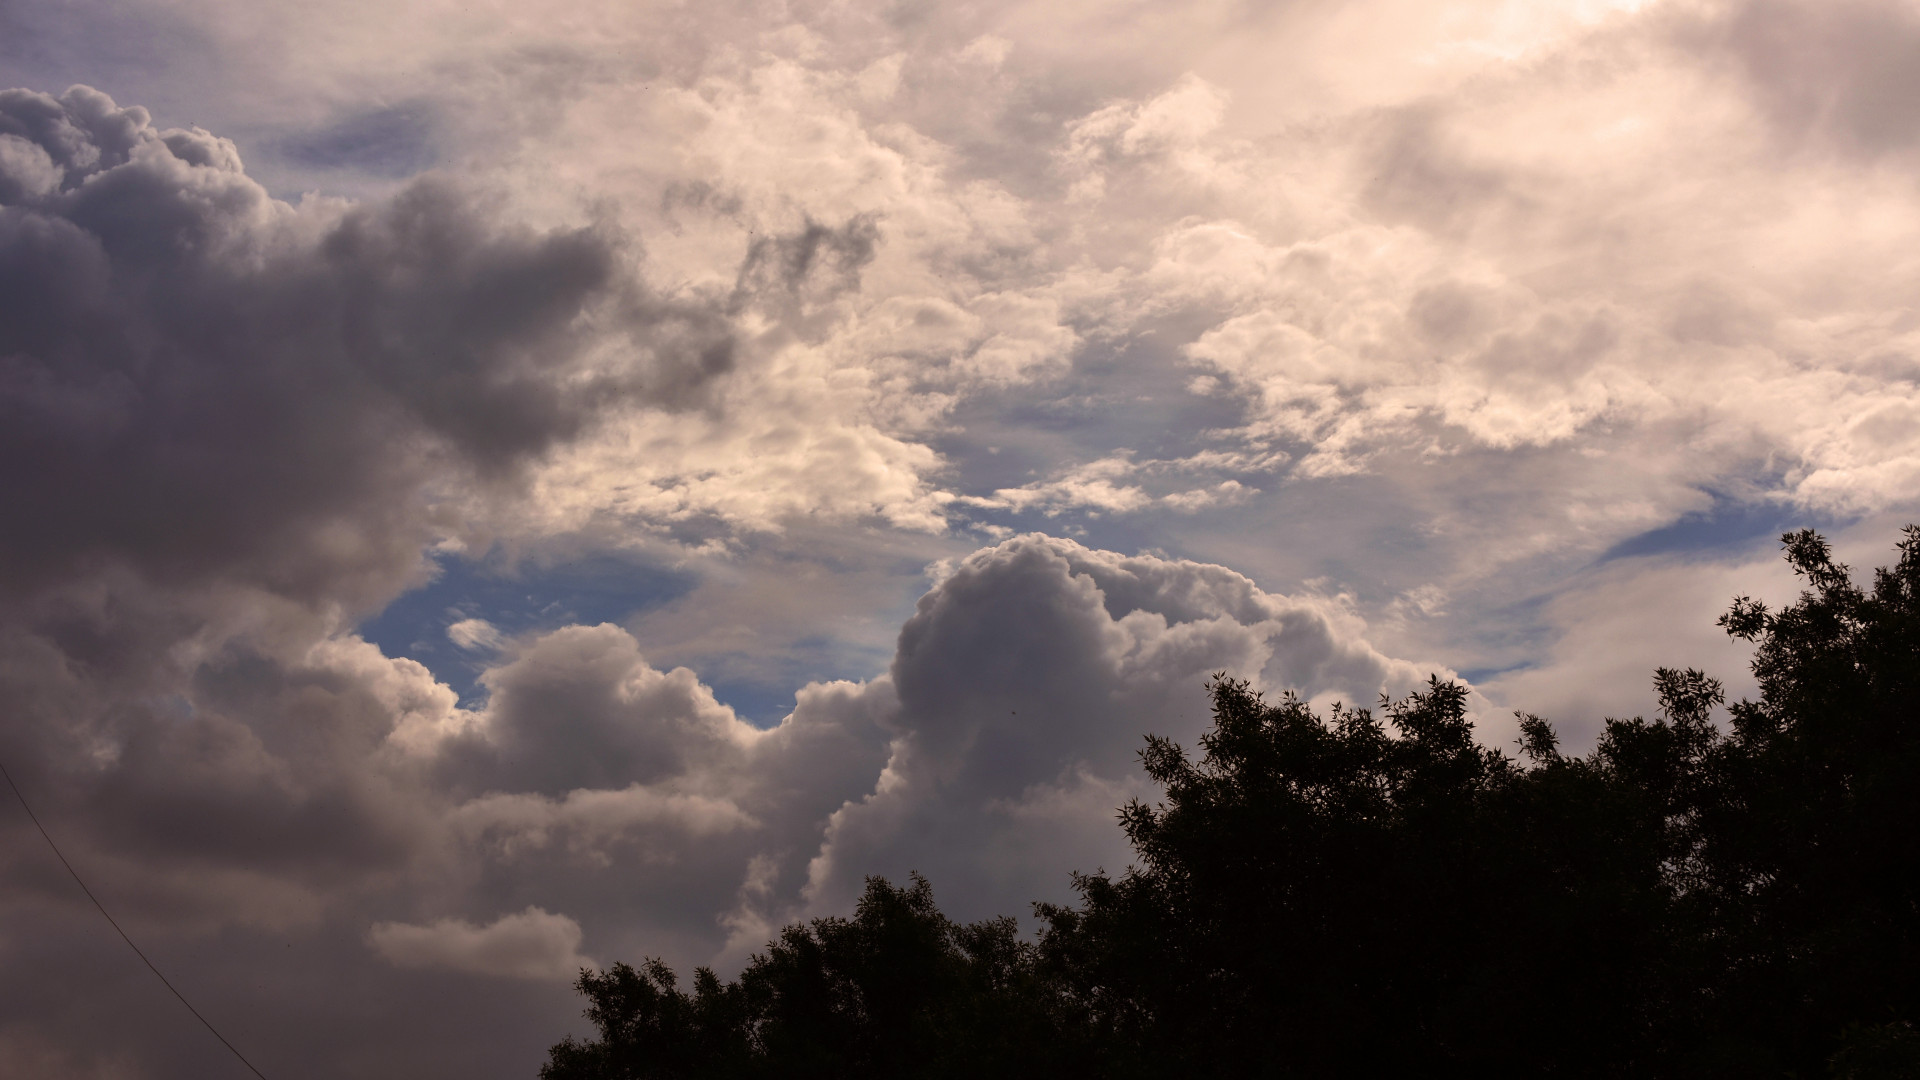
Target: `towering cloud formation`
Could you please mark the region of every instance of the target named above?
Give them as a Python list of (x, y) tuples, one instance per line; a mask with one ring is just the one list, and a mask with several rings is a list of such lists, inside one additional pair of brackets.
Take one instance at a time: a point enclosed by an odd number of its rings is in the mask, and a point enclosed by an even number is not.
[(941, 884), (954, 909), (972, 917), (1000, 912), (1010, 896), (1065, 898), (1061, 865), (1123, 867), (1127, 852), (1112, 811), (1141, 790), (1135, 756), (1148, 730), (1190, 742), (1207, 725), (1200, 691), (1209, 675), (1225, 668), (1306, 693), (1370, 702), (1381, 690), (1404, 691), (1424, 673), (1378, 653), (1325, 606), (1270, 596), (1227, 569), (1145, 556), (1130, 558), (1028, 535), (963, 559), (925, 598), (902, 629), (890, 676), (899, 704), (886, 767), (873, 791), (832, 814), (824, 845), (809, 867), (808, 898), (816, 909), (842, 910), (856, 897), (865, 873), (922, 871)]

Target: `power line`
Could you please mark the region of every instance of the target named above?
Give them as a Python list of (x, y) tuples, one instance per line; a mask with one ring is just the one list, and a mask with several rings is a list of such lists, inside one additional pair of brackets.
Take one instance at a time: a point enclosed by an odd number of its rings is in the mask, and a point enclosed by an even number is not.
[(0, 777), (4, 777), (33, 823), (60, 861), (96, 908), (147, 967), (208, 1031), (260, 1080), (267, 1080), (264, 1074), (256, 1067), (197, 1010), (132, 940), (96, 897), (58, 847), (31, 808), (24, 795), (1, 763)]

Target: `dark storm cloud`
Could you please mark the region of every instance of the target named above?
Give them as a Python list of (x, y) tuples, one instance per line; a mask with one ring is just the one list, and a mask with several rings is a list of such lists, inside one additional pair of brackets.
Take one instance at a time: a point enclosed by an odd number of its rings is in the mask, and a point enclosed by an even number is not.
[[(418, 851), (433, 814), (425, 767), (394, 748), (395, 733), (460, 728), (454, 696), (424, 669), (338, 634), (422, 571), (424, 546), (468, 527), (472, 503), (512, 499), (529, 470), (612, 415), (693, 408), (735, 363), (734, 319), (749, 308), (803, 324), (813, 308), (855, 287), (879, 240), (870, 218), (762, 237), (749, 248), (733, 289), (664, 297), (639, 282), (633, 243), (611, 226), (538, 230), (502, 223), (503, 205), (443, 178), (426, 177), (375, 203), (278, 202), (246, 175), (234, 145), (199, 129), (155, 131), (146, 112), (78, 86), (57, 97), (22, 90), (0, 94), (0, 497), (0, 707), (0, 755), (73, 826), (81, 850), (138, 849), (221, 871), (192, 880), (146, 881), (141, 896), (242, 917), (316, 917), (331, 881), (399, 866)], [(711, 742), (701, 760), (737, 758), (748, 732), (687, 671), (655, 675), (649, 697), (611, 676), (646, 668), (630, 639), (577, 628), (509, 661), (490, 679), (496, 699), (486, 751), (440, 769), (456, 794), (495, 790), (554, 797), (686, 773), (699, 742), (669, 736), (673, 716)]]
[[(498, 206), (443, 179), (422, 179), (383, 203), (337, 211), (278, 203), (245, 175), (233, 145), (197, 130), (154, 132), (141, 109), (118, 109), (104, 95), (80, 86), (57, 98), (17, 90), (0, 97), (0, 462), (0, 495), (12, 510), (0, 525), (0, 581), (16, 590), (112, 561), (165, 581), (245, 574), (283, 593), (324, 596), (341, 576), (410, 568), (422, 536), (415, 490), (464, 475), (497, 482), (623, 402), (681, 403), (730, 364), (730, 334), (721, 312), (647, 296), (623, 269), (626, 242), (613, 231), (588, 227), (542, 233), (494, 224)], [(593, 353), (611, 342), (614, 363)]]
[[(449, 505), (512, 495), (526, 470), (616, 410), (687, 407), (732, 364), (732, 328), (725, 298), (682, 300), (650, 293), (632, 273), (638, 251), (618, 230), (594, 226), (540, 231), (505, 223), (498, 202), (442, 177), (426, 177), (375, 203), (278, 202), (246, 174), (234, 145), (199, 129), (155, 130), (146, 111), (77, 86), (58, 96), (14, 89), (0, 94), (0, 506), (0, 756), (122, 915), (162, 944), (218, 926), (255, 931), (318, 926), (335, 906), (394, 885), (434, 843), (445, 801), (389, 742), (396, 729), (453, 715), (454, 697), (424, 670), (339, 634), (347, 617), (380, 605), (421, 568), (423, 545), (466, 527)], [(77, 901), (70, 883), (38, 872), (46, 854), (15, 814), (4, 819), (9, 913), (62, 910)], [(0, 1031), (0, 1072), (13, 1057)]]

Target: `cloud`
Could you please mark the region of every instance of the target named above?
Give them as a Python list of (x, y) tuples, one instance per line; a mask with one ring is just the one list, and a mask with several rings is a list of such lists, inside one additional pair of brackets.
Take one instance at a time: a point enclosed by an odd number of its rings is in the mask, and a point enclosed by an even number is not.
[[(1034, 534), (983, 549), (943, 569), (900, 632), (891, 670), (868, 681), (807, 684), (781, 724), (762, 731), (741, 722), (690, 669), (654, 667), (623, 628), (573, 625), (523, 639), (485, 671), (486, 705), (467, 711), (422, 666), (342, 635), (287, 656), (210, 654), (171, 713), (124, 733), (100, 780), (127, 789), (86, 812), (99, 821), (140, 821), (149, 832), (81, 834), (78, 852), (91, 866), (134, 859), (112, 882), (117, 895), (137, 885), (148, 919), (193, 943), (174, 906), (240, 935), (315, 934), (355, 920), (371, 953), (397, 969), (560, 983), (597, 958), (665, 954), (677, 964), (737, 962), (786, 919), (840, 905), (867, 873), (929, 872), (963, 914), (1020, 911), (1031, 898), (1062, 895), (1065, 871), (1125, 859), (1111, 810), (1144, 789), (1132, 756), (1149, 729), (1189, 740), (1204, 724), (1203, 679), (1224, 667), (1314, 694), (1358, 698), (1410, 684), (1423, 670), (1380, 654), (1336, 604), (1270, 595), (1230, 569), (1156, 556), (1126, 556)], [(371, 917), (395, 908), (440, 912), (426, 921)]]
[[(900, 296), (889, 247), (968, 242), (963, 203), (993, 196), (943, 190), (939, 176), (919, 165), (855, 202), (743, 206), (765, 220), (707, 276), (674, 264), (661, 285), (616, 213), (591, 224), (536, 228), (496, 189), (432, 173), (365, 205), (320, 198), (282, 203), (246, 175), (235, 144), (198, 129), (153, 129), (146, 114), (82, 86), (60, 97), (10, 90), (2, 103), (8, 208), (0, 223), (0, 276), (9, 296), (0, 414), (8, 418), (5, 455), (37, 460), (3, 492), (33, 523), (0, 530), (0, 572), (41, 584), (107, 560), (174, 582), (218, 575), (316, 599), (352, 584), (356, 608), (374, 607), (421, 570), (421, 547), (502, 530), (547, 534), (615, 522), (666, 530), (718, 519), (730, 527), (775, 531), (793, 517), (877, 517), (901, 527), (940, 530), (944, 497), (929, 481), (941, 461), (917, 436), (942, 410), (937, 389), (874, 384), (867, 366), (911, 363), (877, 356), (861, 312)], [(951, 358), (958, 381), (1002, 385), (1062, 362), (1075, 340), (1051, 298), (983, 290), (961, 308), (927, 293), (925, 281), (909, 284), (925, 310), (944, 302), (970, 325)], [(824, 90), (796, 71), (774, 70), (748, 100), (675, 96), (706, 128), (711, 153), (761, 153), (777, 86), (816, 96)], [(822, 160), (861, 155), (907, 167), (848, 118)], [(884, 289), (869, 297), (861, 281), (885, 263)], [(97, 492), (82, 512), (63, 491)], [(710, 205), (689, 224), (712, 230)]]
[(1137, 485), (1125, 483), (1124, 478), (1134, 471), (1131, 463), (1122, 457), (1113, 457), (1076, 467), (1058, 479), (998, 490), (992, 499), (980, 502), (990, 507), (1005, 507), (1016, 511), (1044, 507), (1050, 517), (1071, 506), (1113, 513), (1124, 513), (1150, 506), (1154, 499)]
[(456, 919), (442, 919), (423, 925), (390, 922), (376, 923), (367, 933), (368, 944), (388, 962), (403, 967), (444, 969), (487, 976), (545, 980), (572, 980), (582, 968), (597, 967), (596, 962), (578, 952), (583, 935), (579, 924), (570, 917), (530, 907), (521, 912), (504, 916), (483, 926)]
[[(646, 947), (734, 961), (761, 942), (753, 935), (806, 912), (838, 910), (868, 873), (928, 872), (964, 912), (1020, 911), (1031, 898), (1061, 896), (1068, 868), (1112, 865), (1126, 856), (1111, 810), (1144, 787), (1134, 759), (1144, 734), (1155, 730), (1190, 742), (1205, 727), (1204, 681), (1224, 669), (1318, 697), (1360, 701), (1413, 686), (1429, 669), (1384, 655), (1366, 642), (1365, 627), (1335, 602), (1271, 595), (1227, 568), (1150, 555), (1126, 556), (1034, 534), (982, 549), (942, 570), (901, 629), (888, 672), (865, 683), (814, 683), (799, 690), (793, 712), (767, 730), (743, 724), (689, 668), (660, 669), (647, 661), (630, 632), (612, 625), (564, 627), (526, 640), (481, 676), (491, 696), (471, 717), (408, 736), (405, 759), (441, 793), (449, 856), (519, 883), (493, 895), (496, 903), (543, 903), (591, 913), (607, 888), (660, 890), (646, 919), (669, 937)], [(645, 941), (629, 926), (615, 937)]]
[(1725, 21), (1699, 34), (1735, 63), (1764, 114), (1790, 142), (1808, 141), (1868, 159), (1911, 149), (1920, 138), (1920, 121), (1907, 106), (1920, 86), (1909, 59), (1920, 42), (1920, 18), (1909, 5), (1883, 0), (1853, 0), (1817, 6), (1773, 0), (1752, 0), (1732, 5)]
[(1141, 482), (1156, 475), (1217, 471), (1264, 471), (1286, 461), (1285, 452), (1271, 451), (1257, 454), (1204, 451), (1181, 460), (1134, 461), (1129, 451), (1074, 467), (1055, 478), (996, 490), (991, 497), (967, 497), (956, 501), (961, 505), (1021, 512), (1038, 509), (1050, 518), (1075, 509), (1098, 514), (1130, 514), (1158, 506), (1189, 514), (1209, 507), (1244, 503), (1259, 492), (1235, 479), (1225, 479), (1211, 486), (1151, 494)]
[(1481, 733), (1490, 744), (1506, 746), (1518, 735), (1509, 710), (1527, 711), (1553, 719), (1569, 752), (1582, 751), (1597, 739), (1608, 716), (1652, 715), (1657, 707), (1651, 677), (1657, 667), (1697, 668), (1722, 681), (1729, 700), (1758, 697), (1758, 687), (1747, 669), (1752, 647), (1731, 639), (1713, 620), (1738, 595), (1756, 595), (1776, 607), (1791, 602), (1801, 586), (1769, 543), (1741, 558), (1716, 564), (1670, 555), (1618, 560), (1583, 573), (1547, 605), (1541, 616), (1554, 629), (1553, 640), (1538, 661), (1481, 679), (1479, 688), (1496, 706)]
[(535, 639), (504, 665), (488, 670), (481, 679), (490, 692), (489, 703), (469, 741), (448, 750), (486, 775), (510, 778), (519, 788), (557, 795), (579, 788), (611, 788), (678, 775), (739, 753), (760, 734), (737, 718), (688, 668), (662, 672), (645, 663), (632, 636), (618, 627), (566, 627)]
[(864, 874), (925, 872), (958, 910), (975, 915), (1019, 909), (1026, 899), (1065, 897), (1066, 868), (1119, 867), (1128, 855), (1111, 815), (1127, 797), (1144, 791), (1135, 760), (1143, 735), (1153, 731), (1191, 744), (1206, 725), (1204, 682), (1223, 669), (1256, 678), (1266, 687), (1366, 703), (1382, 691), (1403, 692), (1428, 672), (1371, 648), (1354, 622), (1315, 601), (1273, 596), (1226, 568), (1147, 555), (1127, 557), (1033, 534), (980, 550), (954, 566), (903, 625), (890, 676), (899, 701), (890, 756), (871, 793), (835, 812), (808, 873), (808, 897), (815, 910), (839, 910), (857, 893)]
[[(0, 528), (0, 573), (15, 591), (112, 562), (158, 580), (241, 579), (289, 594), (326, 595), (361, 577), (377, 599), (417, 566), (419, 546), (438, 530), (429, 509), (460, 485), (504, 480), (620, 402), (677, 403), (723, 366), (729, 334), (718, 314), (647, 296), (626, 274), (623, 240), (589, 227), (545, 232), (495, 225), (485, 198), (443, 178), (422, 179), (381, 205), (353, 206), (316, 198), (293, 206), (273, 199), (243, 172), (234, 144), (196, 129), (153, 130), (143, 109), (121, 109), (100, 92), (78, 86), (60, 98), (16, 90), (0, 96), (11, 180), (0, 222), (0, 280), (5, 286), (0, 454), (37, 465), (7, 472), (8, 527)], [(609, 366), (606, 345), (625, 341), (629, 359)]]
[(635, 784), (623, 790), (578, 789), (559, 800), (532, 794), (489, 794), (463, 804), (454, 811), (451, 819), (456, 828), (510, 856), (525, 849), (546, 847), (556, 832), (563, 835), (570, 851), (604, 859), (604, 849), (611, 841), (663, 831), (701, 836), (756, 824), (733, 804), (707, 796), (663, 794)]
[(486, 619), (468, 618), (454, 622), (447, 627), (447, 637), (456, 645), (465, 650), (499, 651), (506, 643), (505, 635)]

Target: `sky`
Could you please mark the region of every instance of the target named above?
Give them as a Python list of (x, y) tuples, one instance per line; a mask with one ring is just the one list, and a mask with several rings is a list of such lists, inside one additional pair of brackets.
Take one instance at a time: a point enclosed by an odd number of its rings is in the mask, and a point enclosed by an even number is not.
[[(0, 0), (0, 182), (0, 760), (96, 894), (180, 989), (270, 1078), (531, 1077), (561, 1035), (588, 1032), (569, 982), (581, 967), (653, 957), (732, 975), (782, 924), (847, 911), (867, 875), (926, 874), (946, 911), (968, 920), (1071, 899), (1069, 871), (1126, 867), (1115, 807), (1154, 794), (1134, 756), (1150, 731), (1195, 745), (1216, 671), (1325, 704), (1403, 694), (1435, 675), (1468, 683), (1479, 739), (1510, 748), (1518, 709), (1550, 717), (1570, 748), (1590, 747), (1605, 717), (1653, 714), (1652, 669), (1696, 666), (1751, 694), (1746, 653), (1713, 624), (1735, 595), (1792, 600), (1779, 534), (1816, 527), (1861, 571), (1886, 562), (1920, 495), (1920, 6), (1908, 0), (1297, 0), (1273, 3), (467, 0)], [(0, 1075), (127, 1080), (245, 1075), (110, 931), (15, 804), (0, 821)]]

